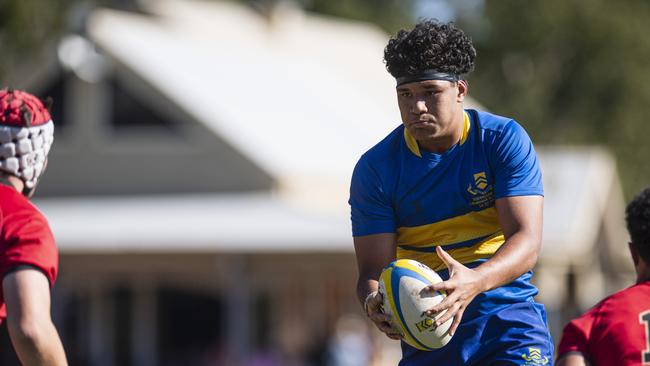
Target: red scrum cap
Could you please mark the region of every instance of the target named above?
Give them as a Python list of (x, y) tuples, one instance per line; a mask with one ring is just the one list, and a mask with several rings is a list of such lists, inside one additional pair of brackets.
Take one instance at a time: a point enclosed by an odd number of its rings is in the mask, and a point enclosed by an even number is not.
[(53, 141), (54, 126), (49, 112), (42, 102), (36, 97), (24, 91), (5, 89), (0, 91), (0, 170), (18, 177), (25, 183), (24, 194), (29, 195), (36, 185), (38, 179), (45, 168), (47, 157)]
[(9, 90), (5, 89), (0, 91), (0, 112), (3, 112), (0, 116), (0, 125), (20, 127), (28, 127), (42, 125), (52, 120), (49, 112), (42, 102), (36, 97), (26, 92), (18, 90)]

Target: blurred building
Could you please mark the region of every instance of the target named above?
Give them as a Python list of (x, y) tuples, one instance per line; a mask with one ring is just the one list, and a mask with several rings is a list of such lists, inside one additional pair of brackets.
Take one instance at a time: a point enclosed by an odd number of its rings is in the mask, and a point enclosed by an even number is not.
[[(73, 365), (326, 365), (328, 344), (343, 316), (361, 313), (354, 292), (356, 273), (347, 203), (347, 189), (353, 166), (359, 156), (397, 126), (400, 121), (391, 80), (381, 61), (387, 35), (371, 25), (305, 14), (285, 3), (264, 12), (233, 3), (161, 0), (149, 2), (136, 13), (98, 8), (85, 16), (85, 32), (68, 36), (52, 48), (51, 58), (27, 63), (13, 84), (54, 98), (52, 110), (58, 128), (49, 168), (38, 191), (38, 205), (49, 218), (61, 251), (61, 274), (55, 290), (54, 315)], [(546, 191), (544, 247), (536, 277), (541, 299), (549, 308), (551, 326), (556, 335), (566, 319), (608, 293), (632, 282), (622, 215), (623, 204), (614, 162), (606, 152), (596, 149), (540, 148)], [(395, 362), (398, 344), (389, 341), (375, 361)]]
[(561, 331), (568, 320), (594, 305), (605, 296), (633, 284), (635, 279), (631, 256), (627, 247), (628, 239), (624, 221), (625, 204), (614, 158), (604, 150), (596, 148), (547, 147), (539, 148), (545, 193), (543, 245), (533, 279), (540, 291), (537, 299), (546, 305), (550, 327), (555, 343), (559, 342)]

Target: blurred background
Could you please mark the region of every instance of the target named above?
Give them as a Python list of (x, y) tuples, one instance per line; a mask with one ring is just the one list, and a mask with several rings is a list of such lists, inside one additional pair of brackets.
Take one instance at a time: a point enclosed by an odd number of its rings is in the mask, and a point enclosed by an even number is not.
[[(476, 69), (469, 77), (471, 99), (468, 106), (515, 118), (529, 131), (540, 155), (546, 192), (544, 242), (535, 277), (556, 343), (565, 322), (596, 303), (600, 298), (634, 283), (623, 218), (624, 203), (650, 181), (646, 119), (650, 96), (649, 2), (473, 0), (252, 0), (248, 1), (188, 0), (0, 0), (0, 86), (26, 89), (41, 97), (52, 97), (51, 109), (57, 129), (49, 166), (34, 200), (49, 219), (61, 251), (61, 271), (53, 295), (53, 315), (72, 365), (113, 366), (196, 365), (313, 366), (395, 365), (401, 354), (398, 344), (379, 334), (364, 318), (354, 293), (356, 268), (350, 230), (347, 190), (352, 169), (359, 156), (400, 124), (392, 80), (381, 61), (388, 35), (425, 17), (456, 21), (473, 39), (478, 52)], [(0, 329), (0, 365), (17, 365), (4, 325)]]

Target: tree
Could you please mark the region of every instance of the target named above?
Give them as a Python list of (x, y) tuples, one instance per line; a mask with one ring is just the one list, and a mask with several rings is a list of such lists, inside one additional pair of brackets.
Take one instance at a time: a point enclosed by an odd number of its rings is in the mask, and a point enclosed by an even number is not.
[(39, 0), (8, 0), (0, 2), (0, 55), (0, 81), (23, 59), (29, 57), (39, 52), (42, 46), (63, 28), (65, 10), (67, 11), (72, 0), (45, 1)]
[(374, 0), (370, 1), (366, 0), (310, 0), (304, 2), (305, 9), (311, 11), (336, 16), (371, 22), (376, 24), (391, 33), (396, 31), (412, 21), (412, 1), (406, 0)]
[(581, 1), (575, 0), (539, 0), (535, 1), (495, 0), (486, 2), (484, 23), (469, 22), (461, 15), (458, 22), (473, 35), (478, 53), (477, 67), (470, 79), (472, 93), (489, 108), (520, 120), (539, 144), (604, 144), (616, 153), (626, 192), (628, 196), (650, 182), (650, 165), (646, 160), (650, 155), (650, 145), (645, 139), (645, 109), (650, 103), (650, 70), (647, 65), (650, 55), (650, 39), (646, 36), (650, 30), (650, 3), (643, 1), (611, 2), (604, 0)]
[(307, 11), (338, 17), (351, 19), (373, 23), (391, 33), (412, 22), (412, 11), (414, 0), (238, 0), (252, 5), (257, 8), (267, 8), (286, 1), (294, 3)]

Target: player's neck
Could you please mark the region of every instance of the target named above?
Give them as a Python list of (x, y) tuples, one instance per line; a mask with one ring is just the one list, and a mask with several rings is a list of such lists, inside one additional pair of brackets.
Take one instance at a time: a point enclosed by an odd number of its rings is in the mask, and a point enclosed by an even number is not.
[(455, 145), (459, 140), (460, 138), (456, 139), (455, 136), (445, 136), (440, 138), (418, 141), (419, 146), (424, 150), (433, 153), (437, 154), (441, 154), (445, 152)]
[(637, 279), (636, 283), (639, 284), (641, 283), (650, 281), (650, 273), (640, 273), (637, 275)]
[(24, 185), (23, 181), (19, 178), (12, 175), (4, 174), (5, 173), (0, 173), (0, 184), (8, 186), (13, 188), (19, 192), (22, 192)]
[(650, 266), (646, 264), (646, 262), (641, 259), (640, 259), (638, 264), (636, 265), (637, 277), (637, 284), (648, 281), (650, 281)]

